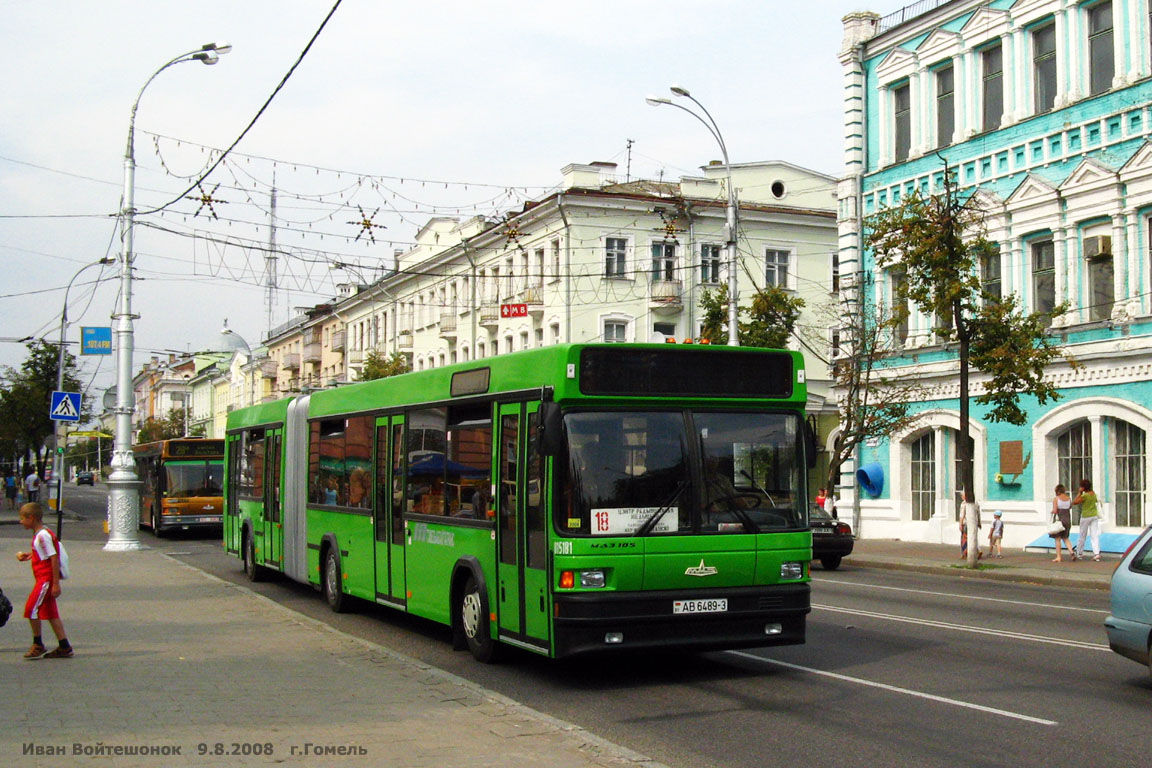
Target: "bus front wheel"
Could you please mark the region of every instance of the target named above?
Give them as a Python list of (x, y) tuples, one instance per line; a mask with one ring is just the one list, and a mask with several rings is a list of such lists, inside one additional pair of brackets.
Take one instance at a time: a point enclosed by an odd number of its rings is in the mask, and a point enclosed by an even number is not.
[(341, 586), (341, 570), (339, 561), (334, 547), (330, 547), (327, 551), (324, 568), (323, 589), (324, 597), (330, 609), (336, 613), (342, 613), (345, 608), (345, 601)]
[(474, 576), (469, 576), (466, 583), (458, 609), (462, 628), (469, 650), (476, 659), (483, 663), (490, 663), (496, 660), (499, 645), (491, 636), (489, 620), (485, 606), (486, 601)]

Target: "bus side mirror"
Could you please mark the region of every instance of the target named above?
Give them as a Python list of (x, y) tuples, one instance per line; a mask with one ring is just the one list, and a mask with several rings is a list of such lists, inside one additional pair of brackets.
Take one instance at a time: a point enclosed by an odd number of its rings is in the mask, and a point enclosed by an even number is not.
[(563, 443), (563, 428), (562, 413), (558, 404), (552, 401), (545, 401), (540, 404), (539, 413), (539, 449), (541, 454), (545, 456), (555, 456), (560, 453)]
[(807, 465), (808, 469), (814, 469), (817, 462), (817, 438), (815, 429), (811, 421), (806, 420), (804, 424), (805, 446), (807, 457)]

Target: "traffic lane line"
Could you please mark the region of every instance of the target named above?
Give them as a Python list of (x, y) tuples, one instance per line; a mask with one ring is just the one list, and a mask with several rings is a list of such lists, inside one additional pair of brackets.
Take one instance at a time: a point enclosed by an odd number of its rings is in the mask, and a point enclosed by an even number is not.
[(816, 675), (854, 684), (961, 708), (973, 710), (1001, 717), (1047, 726), (1057, 726), (1059, 722), (992, 707), (972, 703), (893, 685), (873, 681), (772, 659), (741, 651), (727, 651), (728, 654), (762, 663)]
[(1036, 607), (1064, 611), (1076, 611), (1108, 615), (1108, 610), (1049, 604), (960, 594), (945, 592), (939, 592), (901, 587), (845, 581), (837, 579), (821, 578), (813, 578), (812, 581), (833, 585), (914, 593), (918, 595), (935, 596), (966, 600), (994, 602), (1022, 606)]
[(1045, 643), (1086, 650), (1110, 651), (1108, 644), (1090, 643), (1059, 638), (975, 626), (910, 617), (818, 604), (811, 604), (813, 609), (821, 610), (883, 620), (985, 635), (1031, 642)]

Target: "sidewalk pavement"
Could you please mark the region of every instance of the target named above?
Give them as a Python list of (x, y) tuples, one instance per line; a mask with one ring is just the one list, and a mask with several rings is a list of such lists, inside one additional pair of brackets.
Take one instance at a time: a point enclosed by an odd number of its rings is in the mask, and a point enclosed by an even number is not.
[[(102, 542), (68, 541), (72, 578), (62, 584), (61, 614), (77, 655), (72, 659), (24, 661), (31, 636), (21, 608), (31, 581), (28, 566), (14, 560), (15, 540), (7, 540), (11, 550), (0, 553), (0, 584), (17, 607), (8, 625), (0, 631), (0, 676), (5, 682), (5, 727), (0, 730), (0, 765), (45, 766), (106, 765), (112, 767), (292, 765), (357, 766), (572, 768), (627, 766), (662, 768), (658, 763), (465, 680), (303, 616), (242, 586), (225, 582), (154, 550), (125, 553), (104, 552)], [(51, 629), (44, 625), (45, 644), (56, 647)]]
[[(1031, 552), (1018, 549), (1004, 549), (1003, 558), (991, 558), (986, 543), (982, 548), (984, 555), (979, 561), (977, 570), (967, 569), (965, 560), (961, 560), (958, 546), (949, 544), (933, 544), (884, 539), (863, 539), (855, 541), (854, 553), (845, 559), (842, 568), (865, 567), (915, 571), (966, 578), (975, 578), (1104, 590), (1109, 589), (1112, 574), (1121, 557), (1104, 553), (1100, 562), (1093, 561), (1090, 557), (1073, 562), (1065, 555), (1062, 562), (1052, 562), (1053, 552)], [(820, 566), (813, 566), (813, 575), (819, 575)]]

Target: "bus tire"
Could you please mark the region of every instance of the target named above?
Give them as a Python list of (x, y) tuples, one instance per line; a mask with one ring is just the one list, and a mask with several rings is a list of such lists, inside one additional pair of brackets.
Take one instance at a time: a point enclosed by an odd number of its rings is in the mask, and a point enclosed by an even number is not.
[(258, 582), (264, 580), (264, 569), (256, 563), (255, 556), (254, 537), (250, 531), (246, 531), (244, 535), (244, 540), (242, 558), (244, 572), (250, 582)]
[(332, 611), (336, 613), (343, 613), (346, 607), (345, 595), (342, 591), (341, 581), (342, 575), (339, 559), (335, 547), (331, 546), (326, 549), (322, 583), (322, 589), (325, 600)]
[(819, 559), (825, 570), (836, 570), (840, 565), (842, 560), (842, 556), (826, 556)]
[(469, 650), (475, 659), (483, 663), (493, 663), (498, 659), (499, 645), (491, 636), (486, 597), (475, 577), (470, 575), (467, 580), (457, 608), (461, 627)]
[(151, 526), (153, 535), (157, 538), (163, 538), (163, 533), (160, 526), (158, 516), (156, 510), (153, 508), (151, 512)]

